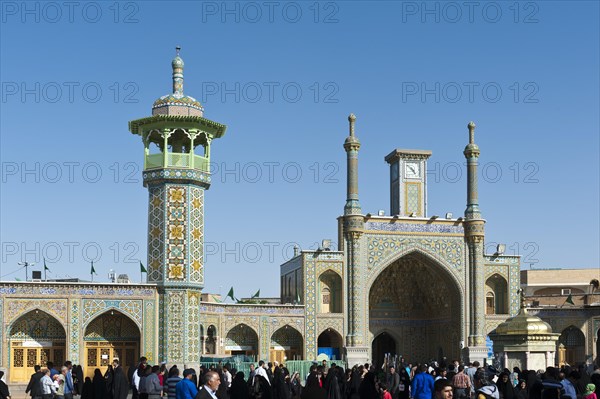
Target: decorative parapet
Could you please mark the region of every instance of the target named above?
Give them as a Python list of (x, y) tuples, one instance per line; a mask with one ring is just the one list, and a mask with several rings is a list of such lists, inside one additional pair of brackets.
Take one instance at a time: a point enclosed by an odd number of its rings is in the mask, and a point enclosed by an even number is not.
[(291, 316), (304, 316), (304, 305), (285, 305), (237, 304), (218, 304), (206, 302), (200, 302), (200, 312), (204, 314), (241, 315), (256, 315), (260, 316), (264, 315)]
[(0, 282), (0, 295), (5, 296), (28, 296), (26, 297), (42, 296), (46, 297), (59, 296), (101, 297), (130, 298), (138, 297), (147, 299), (157, 296), (157, 289), (155, 285), (151, 284), (123, 284), (99, 283), (37, 282)]

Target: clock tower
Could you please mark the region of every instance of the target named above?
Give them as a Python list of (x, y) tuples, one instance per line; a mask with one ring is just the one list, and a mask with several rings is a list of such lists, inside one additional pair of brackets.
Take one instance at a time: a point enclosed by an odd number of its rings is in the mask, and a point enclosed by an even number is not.
[(385, 160), (390, 166), (390, 209), (391, 215), (422, 217), (426, 217), (427, 213), (427, 197), (426, 182), (427, 160), (431, 155), (431, 151), (421, 150), (396, 149), (386, 156)]

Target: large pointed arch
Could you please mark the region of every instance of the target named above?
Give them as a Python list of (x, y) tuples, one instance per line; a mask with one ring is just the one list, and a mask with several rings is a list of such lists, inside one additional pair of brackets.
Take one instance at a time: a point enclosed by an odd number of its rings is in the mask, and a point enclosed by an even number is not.
[[(370, 276), (367, 285), (369, 289), (365, 309), (368, 327), (372, 337), (377, 337), (386, 329), (394, 330), (394, 335), (398, 337), (396, 350), (408, 359), (415, 361), (426, 361), (437, 358), (442, 352), (443, 356), (456, 358), (460, 357), (460, 339), (463, 335), (462, 309), (464, 305), (463, 288), (456, 276), (446, 264), (442, 263), (434, 256), (420, 248), (412, 247), (401, 252), (389, 263)], [(381, 364), (384, 360), (372, 358), (373, 363)]]
[(317, 348), (318, 354), (323, 354), (327, 355), (331, 359), (341, 359), (341, 353), (343, 345), (344, 345), (342, 336), (339, 332), (332, 328), (327, 328), (318, 335), (317, 342)]
[(288, 360), (303, 360), (303, 338), (301, 333), (295, 328), (288, 324), (286, 324), (272, 333), (270, 341), (269, 359), (272, 361), (276, 361), (283, 363)]
[(49, 361), (59, 365), (64, 362), (66, 354), (66, 332), (62, 323), (52, 315), (39, 308), (30, 310), (14, 320), (8, 327), (8, 338), (10, 358), (10, 383), (28, 382), (30, 376), (34, 371), (34, 365), (44, 365)]
[(246, 324), (240, 323), (231, 328), (227, 333), (225, 339), (225, 353), (231, 355), (257, 356), (259, 350), (259, 346), (258, 334), (253, 328)]
[(119, 359), (126, 372), (129, 367), (135, 367), (136, 361), (139, 357), (140, 351), (141, 330), (138, 325), (130, 316), (119, 310), (113, 309), (109, 309), (91, 319), (85, 326), (83, 331), (84, 351), (84, 366), (85, 376), (92, 378), (94, 374), (94, 370), (97, 368), (104, 374), (114, 359)]
[(559, 351), (559, 364), (567, 363), (571, 365), (575, 365), (585, 359), (585, 335), (579, 328), (571, 324), (562, 331), (558, 341)]

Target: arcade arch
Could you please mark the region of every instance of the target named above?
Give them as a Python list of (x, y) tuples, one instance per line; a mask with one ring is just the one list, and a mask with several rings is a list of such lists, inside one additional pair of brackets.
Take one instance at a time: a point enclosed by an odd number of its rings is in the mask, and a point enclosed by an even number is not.
[(300, 332), (296, 329), (288, 325), (285, 325), (274, 332), (271, 337), (269, 359), (272, 361), (278, 361), (279, 363), (283, 363), (287, 360), (301, 360), (303, 357), (303, 338)]
[(558, 340), (559, 350), (559, 364), (561, 365), (566, 363), (570, 365), (576, 365), (585, 361), (585, 337), (582, 331), (578, 328), (572, 325), (563, 330)]
[(49, 361), (60, 365), (64, 364), (66, 351), (66, 332), (61, 323), (54, 317), (39, 309), (35, 309), (26, 313), (14, 321), (9, 330), (8, 336), (10, 352), (10, 382), (16, 383), (21, 382), (28, 382), (35, 365), (44, 365)]
[(499, 274), (495, 273), (486, 280), (485, 288), (486, 294), (486, 314), (508, 314), (508, 285), (506, 279)]
[(205, 340), (205, 354), (216, 354), (217, 332), (216, 328), (214, 325), (210, 325), (207, 329)]
[(84, 369), (85, 377), (93, 378), (95, 369), (98, 368), (104, 374), (114, 358), (119, 359), (126, 373), (129, 367), (135, 366), (140, 353), (140, 331), (136, 323), (126, 315), (114, 309), (105, 312), (99, 315), (89, 322), (85, 329), (83, 340), (84, 342)]
[(227, 332), (225, 343), (225, 353), (229, 355), (237, 355), (254, 356), (258, 354), (258, 336), (255, 330), (249, 326), (243, 323), (237, 325)]
[(331, 270), (327, 270), (319, 276), (319, 291), (320, 295), (319, 308), (320, 313), (342, 313), (342, 280), (338, 273)]
[[(402, 355), (409, 361), (415, 362), (436, 359), (440, 356), (451, 358), (459, 358), (461, 329), (461, 292), (458, 284), (445, 266), (423, 253), (415, 251), (403, 256), (388, 265), (374, 279), (370, 286), (368, 307), (369, 315), (369, 330), (375, 338), (372, 347), (372, 362), (381, 365), (383, 361), (382, 354), (387, 353)], [(379, 338), (385, 330), (398, 338), (392, 341), (388, 338)]]
[(341, 359), (341, 350), (343, 346), (343, 339), (341, 335), (335, 330), (331, 328), (328, 328), (319, 335), (317, 340), (318, 354), (325, 354), (331, 359)]

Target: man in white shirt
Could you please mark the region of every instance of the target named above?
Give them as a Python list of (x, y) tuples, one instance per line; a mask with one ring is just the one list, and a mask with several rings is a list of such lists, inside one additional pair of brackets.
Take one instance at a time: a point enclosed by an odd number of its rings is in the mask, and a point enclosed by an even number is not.
[(270, 381), (267, 374), (264, 361), (260, 360), (259, 362), (259, 366), (256, 370), (256, 375), (264, 377), (269, 384), (270, 386)]

